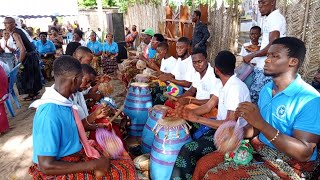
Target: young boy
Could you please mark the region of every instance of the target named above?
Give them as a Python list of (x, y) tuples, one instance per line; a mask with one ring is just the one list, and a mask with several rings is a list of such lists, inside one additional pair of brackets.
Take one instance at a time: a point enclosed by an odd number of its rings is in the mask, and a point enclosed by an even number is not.
[(164, 73), (172, 73), (173, 70), (177, 61), (174, 57), (169, 55), (169, 46), (166, 42), (162, 42), (157, 46), (158, 59), (161, 59), (161, 62), (160, 71)]
[[(243, 44), (240, 54), (243, 57), (256, 51), (260, 50), (260, 46), (259, 39), (261, 35), (261, 28), (258, 26), (254, 26), (250, 29), (250, 33), (249, 36), (251, 41)], [(251, 63), (255, 65), (256, 65), (257, 61), (256, 63), (255, 59), (253, 59), (249, 62)]]

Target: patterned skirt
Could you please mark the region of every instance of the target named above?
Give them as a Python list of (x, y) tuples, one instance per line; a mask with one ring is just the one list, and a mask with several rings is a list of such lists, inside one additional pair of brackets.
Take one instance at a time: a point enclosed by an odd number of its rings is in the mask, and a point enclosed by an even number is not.
[(42, 59), (42, 60), (44, 64), (43, 74), (46, 80), (51, 81), (53, 79), (52, 74), (53, 68), (53, 64), (55, 57), (53, 56), (45, 58)]
[[(50, 176), (43, 174), (40, 170), (39, 165), (35, 164), (29, 168), (29, 173), (32, 177), (35, 180), (45, 179), (56, 180), (97, 180), (136, 180), (138, 179), (136, 174), (135, 169), (133, 162), (127, 153), (125, 153), (127, 154), (120, 159), (115, 160), (111, 160), (110, 165), (110, 169), (108, 173), (107, 173), (102, 177), (96, 177), (93, 171), (73, 173), (64, 175)], [(70, 162), (86, 162), (92, 160), (92, 158), (87, 157), (85, 154), (84, 149), (83, 149), (77, 153), (68, 156), (61, 159), (61, 161)], [(96, 143), (95, 148), (102, 152), (102, 150)]]
[(118, 69), (118, 63), (116, 59), (104, 58), (103, 57), (102, 62), (104, 70), (103, 72), (106, 74), (110, 74), (116, 72)]
[(265, 76), (264, 73), (264, 71), (255, 67), (253, 73), (253, 81), (251, 87), (249, 88), (250, 92), (251, 100), (253, 103), (257, 104), (259, 98), (259, 94), (263, 86), (269, 82), (273, 81), (271, 80), (273, 79), (269, 76)]
[(20, 95), (27, 94), (37, 94), (42, 88), (41, 78), (41, 74), (39, 62), (39, 58), (40, 58), (37, 52), (36, 51), (27, 53), (25, 58), (24, 61), (20, 67), (20, 70), (17, 76), (17, 87)]
[(314, 175), (314, 171), (319, 163), (319, 155), (317, 161), (303, 162), (299, 162), (272, 148), (262, 143), (258, 138), (254, 138), (251, 142), (254, 149), (257, 153), (253, 155), (254, 159), (253, 162), (246, 165), (237, 165), (233, 163), (224, 163), (224, 155), (218, 152), (214, 152), (207, 155), (201, 158), (197, 163), (195, 171), (193, 175), (193, 179), (199, 180), (200, 179), (218, 179), (222, 177), (225, 179), (281, 179), (300, 179), (303, 177), (307, 179), (311, 179)]

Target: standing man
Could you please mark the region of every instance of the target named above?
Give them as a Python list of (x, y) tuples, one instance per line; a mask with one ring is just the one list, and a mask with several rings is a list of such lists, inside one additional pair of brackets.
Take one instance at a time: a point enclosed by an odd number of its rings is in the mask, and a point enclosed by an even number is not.
[(254, 57), (256, 65), (254, 69), (253, 79), (253, 83), (250, 88), (250, 92), (251, 98), (253, 103), (257, 103), (259, 96), (259, 94), (262, 88), (267, 82), (271, 81), (271, 77), (265, 77), (263, 69), (269, 48), (274, 40), (282, 37), (286, 36), (286, 21), (283, 15), (281, 15), (279, 10), (276, 10), (276, 0), (259, 0), (258, 2), (259, 6), (259, 10), (262, 16), (265, 16), (260, 27), (262, 27), (262, 40), (260, 50), (253, 53), (247, 55), (243, 58), (245, 62), (249, 63)]
[(192, 22), (196, 23), (195, 24), (192, 41), (192, 51), (194, 51), (194, 49), (198, 49), (206, 51), (207, 47), (206, 44), (207, 40), (210, 36), (210, 34), (206, 25), (200, 21), (201, 16), (201, 12), (199, 10), (195, 10), (192, 16)]

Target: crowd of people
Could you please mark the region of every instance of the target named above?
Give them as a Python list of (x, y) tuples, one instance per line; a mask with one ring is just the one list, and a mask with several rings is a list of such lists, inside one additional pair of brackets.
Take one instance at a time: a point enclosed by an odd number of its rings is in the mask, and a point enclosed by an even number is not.
[[(131, 120), (122, 112), (120, 123), (107, 122), (122, 109), (100, 103), (103, 98), (110, 96), (112, 78), (119, 78), (127, 87), (134, 81), (136, 76), (142, 74), (149, 78), (145, 83), (150, 85), (153, 105), (164, 105), (171, 108), (170, 113), (179, 118), (187, 120), (191, 125), (192, 140), (181, 147), (174, 163), (170, 179), (216, 179), (220, 178), (231, 179), (311, 179), (317, 176), (317, 167), (320, 161), (318, 146), (320, 139), (320, 110), (317, 106), (320, 102), (320, 95), (316, 88), (320, 82), (317, 74), (312, 85), (306, 83), (297, 72), (303, 63), (307, 49), (302, 41), (294, 37), (286, 37), (286, 20), (276, 8), (275, 0), (260, 0), (259, 9), (264, 18), (261, 27), (255, 26), (250, 29), (250, 42), (244, 44), (240, 53), (244, 63), (252, 67), (252, 82), (248, 84), (243, 82), (235, 72), (236, 66), (236, 56), (228, 50), (220, 51), (214, 58), (211, 65), (207, 56), (206, 42), (210, 35), (205, 24), (200, 21), (201, 12), (197, 10), (193, 12), (192, 20), (195, 24), (193, 39), (181, 36), (176, 43), (176, 58), (169, 53), (169, 46), (164, 36), (150, 28), (138, 33), (136, 26), (132, 26), (132, 31), (126, 29), (126, 44), (128, 48), (136, 48), (136, 53), (120, 64), (115, 60), (119, 53), (118, 43), (114, 42), (112, 33), (106, 33), (104, 43), (99, 32), (89, 31), (89, 35), (84, 37), (79, 27), (72, 29), (72, 39), (66, 48), (65, 55), (56, 55), (64, 43), (56, 20), (50, 28), (50, 36), (45, 32), (38, 32), (39, 39), (33, 41), (25, 30), (16, 26), (15, 19), (7, 17), (4, 22), (5, 26), (4, 35), (0, 42), (2, 51), (9, 54), (18, 51), (18, 56), (8, 57), (8, 59), (17, 57), (22, 67), (18, 75), (17, 86), (20, 94), (27, 94), (26, 99), (35, 99), (43, 85), (42, 78), (55, 84), (46, 88), (41, 98), (33, 102), (30, 107), (37, 108), (33, 123), (33, 164), (29, 169), (29, 174), (35, 179), (71, 179), (75, 178), (92, 179), (139, 179), (132, 158), (143, 153), (138, 149), (128, 147), (123, 139), (128, 136), (126, 132)], [(225, 123), (244, 119), (246, 123), (243, 129), (243, 137), (249, 140), (254, 151), (253, 160), (245, 165), (240, 165), (230, 161), (226, 164), (226, 154), (219, 151), (214, 142), (216, 131)], [(96, 137), (100, 129), (111, 129), (121, 141), (125, 150), (116, 158), (107, 153)], [(0, 64), (7, 73), (17, 61), (12, 64)], [(142, 40), (139, 46), (135, 47), (135, 41), (138, 36)], [(87, 137), (86, 132), (96, 135)], [(261, 35), (262, 41), (258, 43)], [(9, 42), (10, 36), (13, 43)], [(108, 120), (99, 121), (104, 118)]]

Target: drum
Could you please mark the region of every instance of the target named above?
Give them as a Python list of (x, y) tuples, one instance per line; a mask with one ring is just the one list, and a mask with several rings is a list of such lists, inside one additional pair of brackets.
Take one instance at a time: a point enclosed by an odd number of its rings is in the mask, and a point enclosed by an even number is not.
[(148, 75), (144, 74), (137, 74), (135, 77), (135, 81), (138, 82), (146, 83), (150, 82), (150, 79)]
[(152, 99), (150, 90), (148, 84), (144, 83), (134, 82), (135, 83), (131, 83), (129, 88), (128, 93), (124, 102), (124, 112), (130, 117), (131, 121), (131, 125), (129, 128), (129, 134), (132, 136), (141, 137), (143, 128), (147, 120), (148, 116), (148, 109), (153, 106), (152, 105)]
[(170, 107), (162, 105), (155, 105), (154, 107), (150, 109), (148, 116), (148, 118), (143, 130), (142, 135), (142, 139), (141, 151), (144, 153), (149, 153), (151, 152), (151, 148), (154, 138), (154, 133), (152, 132), (152, 128), (154, 128), (158, 120), (164, 118), (166, 114), (167, 111)]
[(153, 129), (155, 136), (152, 147), (150, 158), (151, 158), (150, 169), (151, 179), (155, 180), (159, 180), (170, 179), (174, 164), (176, 160), (178, 154), (182, 146), (188, 142), (192, 141), (192, 139), (189, 132), (190, 126), (185, 120), (177, 118), (168, 117), (158, 120), (157, 124)]

